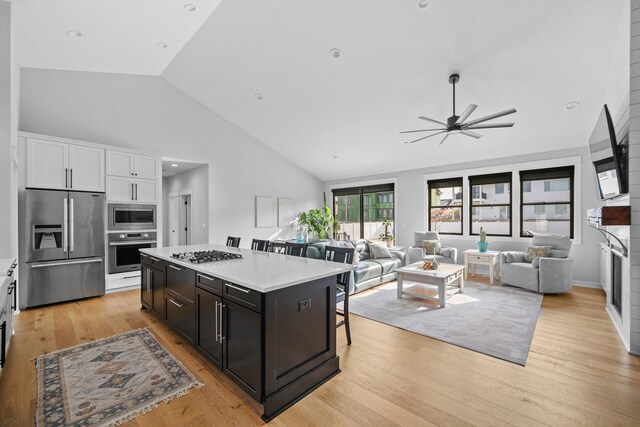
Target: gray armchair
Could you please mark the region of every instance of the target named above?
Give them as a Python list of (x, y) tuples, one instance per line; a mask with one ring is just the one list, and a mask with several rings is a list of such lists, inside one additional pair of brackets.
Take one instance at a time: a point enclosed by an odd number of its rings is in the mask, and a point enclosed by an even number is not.
[[(424, 249), (422, 247), (422, 240), (440, 240), (439, 234), (437, 232), (427, 231), (421, 231), (419, 232), (414, 232), (414, 240), (413, 245), (407, 248), (406, 253), (406, 265), (425, 260), (432, 260), (433, 258), (432, 254), (426, 254)], [(456, 264), (457, 258), (457, 249), (452, 247), (441, 247), (440, 251), (436, 255), (436, 261), (446, 263)]]
[(573, 259), (569, 255), (572, 242), (568, 236), (546, 235), (534, 235), (530, 246), (547, 246), (551, 247), (550, 257), (537, 257), (532, 263), (524, 262), (525, 252), (501, 252), (500, 257), (501, 277), (502, 283), (520, 287), (541, 293), (559, 293), (571, 291), (572, 285), (572, 279)]

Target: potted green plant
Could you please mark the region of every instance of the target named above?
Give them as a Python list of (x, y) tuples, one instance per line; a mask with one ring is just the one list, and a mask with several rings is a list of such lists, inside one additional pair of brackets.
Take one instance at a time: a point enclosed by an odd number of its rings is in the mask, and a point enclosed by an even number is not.
[(297, 219), (299, 224), (306, 227), (307, 231), (314, 234), (317, 239), (327, 239), (332, 237), (333, 230), (336, 222), (329, 208), (326, 204), (326, 194), (324, 194), (324, 206), (320, 209), (312, 209), (306, 212), (302, 212), (299, 214)]
[(480, 229), (479, 241), (477, 241), (477, 245), (479, 252), (487, 252), (489, 244), (490, 243), (486, 240), (487, 236), (486, 232), (482, 229), (484, 228), (482, 226)]
[(393, 246), (394, 241), (395, 237), (393, 235), (389, 230), (389, 229), (392, 225), (391, 221), (385, 219), (382, 223), (384, 227), (384, 233), (380, 235), (380, 240), (384, 241), (387, 245), (389, 247)]

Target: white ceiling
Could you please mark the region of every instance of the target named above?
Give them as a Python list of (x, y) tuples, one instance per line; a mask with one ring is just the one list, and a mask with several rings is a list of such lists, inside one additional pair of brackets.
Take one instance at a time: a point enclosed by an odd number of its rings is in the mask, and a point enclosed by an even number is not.
[[(15, 0), (12, 2), (17, 34), (19, 63), (23, 67), (135, 74), (159, 75), (188, 41), (222, 0)], [(79, 31), (83, 36), (74, 38), (67, 35), (68, 30)], [(187, 4), (196, 5), (196, 11), (190, 12), (183, 8)], [(167, 48), (157, 48), (158, 43), (167, 43)]]
[[(432, 0), (429, 9), (419, 11), (414, 0), (232, 0), (205, 2), (166, 0), (36, 1), (15, 1), (22, 66), (97, 71), (156, 74), (164, 70), (161, 76), (318, 178), (326, 180), (584, 146), (606, 99), (612, 73), (629, 82), (628, 47), (620, 49), (620, 40), (628, 44), (629, 0)], [(457, 114), (472, 102), (479, 105), (471, 119), (513, 107), (519, 112), (497, 121), (516, 121), (515, 128), (486, 130), (479, 141), (456, 134), (440, 147), (438, 137), (411, 145), (402, 144), (401, 130), (426, 128), (419, 114), (445, 121), (451, 114), (451, 87), (447, 77), (454, 71), (462, 76), (457, 88)], [(196, 4), (204, 16), (195, 17), (181, 8), (188, 2)], [(66, 36), (67, 29), (77, 29), (88, 35), (75, 40)], [(563, 104), (579, 100), (580, 108), (564, 112)], [(340, 49), (343, 55), (337, 60), (329, 55), (332, 48)], [(163, 50), (154, 46), (164, 40), (171, 46)]]

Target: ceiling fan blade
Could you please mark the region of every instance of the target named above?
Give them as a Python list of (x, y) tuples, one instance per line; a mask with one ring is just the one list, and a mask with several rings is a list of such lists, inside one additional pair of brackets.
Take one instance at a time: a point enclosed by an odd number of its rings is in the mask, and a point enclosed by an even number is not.
[(446, 132), (447, 131), (442, 131), (431, 135), (429, 135), (425, 137), (420, 138), (413, 141), (408, 142), (411, 144), (412, 144), (419, 141), (426, 139), (439, 134)]
[(486, 116), (466, 123), (468, 126), (472, 126), (479, 123), (490, 120), (500, 117), (512, 114), (516, 112), (516, 108), (514, 108)]
[(513, 127), (515, 123), (497, 123), (495, 124), (480, 124), (471, 126), (467, 125), (463, 125), (461, 129), (483, 129), (496, 128), (500, 128)]
[(460, 133), (464, 135), (472, 137), (478, 139), (482, 137), (482, 135), (475, 132), (473, 132), (466, 130), (461, 130)]
[(478, 106), (474, 104), (470, 104), (467, 108), (458, 119), (457, 118), (456, 124), (462, 124), (474, 111), (477, 107)]
[(440, 128), (438, 129), (429, 129), (417, 130), (403, 131), (399, 132), (402, 134), (409, 133), (421, 132), (430, 131), (438, 131), (447, 130), (445, 129)]
[(447, 139), (450, 134), (448, 132), (444, 137), (439, 144), (440, 145), (442, 145), (445, 140)]
[(445, 123), (441, 122), (434, 119), (428, 118), (424, 116), (419, 116), (419, 120), (420, 119), (434, 123), (439, 124), (446, 127), (448, 125)]

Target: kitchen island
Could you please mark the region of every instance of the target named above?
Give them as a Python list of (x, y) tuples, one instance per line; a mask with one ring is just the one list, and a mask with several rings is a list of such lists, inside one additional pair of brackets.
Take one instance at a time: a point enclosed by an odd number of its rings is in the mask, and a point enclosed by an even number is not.
[[(352, 265), (216, 245), (193, 245), (173, 247), (141, 249), (142, 278), (141, 295), (142, 306), (161, 318), (209, 360), (263, 406), (263, 420), (269, 421), (325, 382), (340, 372), (336, 346), (335, 308), (336, 276), (352, 269)], [(242, 258), (197, 264), (171, 257), (174, 253), (215, 250), (239, 254)]]

